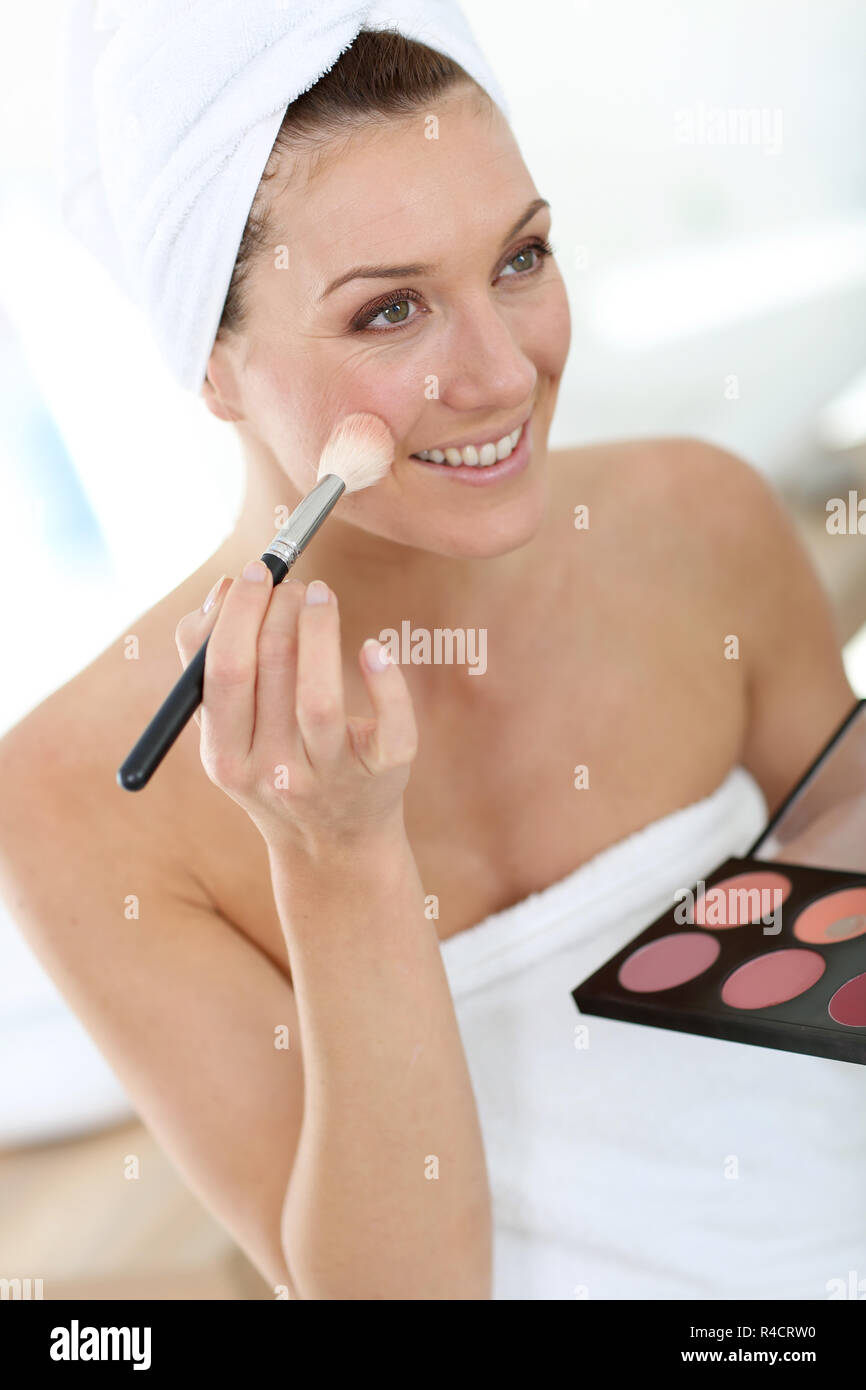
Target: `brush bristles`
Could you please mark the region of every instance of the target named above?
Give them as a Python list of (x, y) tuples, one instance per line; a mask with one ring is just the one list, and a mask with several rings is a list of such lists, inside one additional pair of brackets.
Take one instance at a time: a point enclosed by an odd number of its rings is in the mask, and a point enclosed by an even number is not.
[(390, 469), (394, 455), (394, 440), (388, 427), (379, 417), (364, 412), (346, 416), (333, 430), (320, 457), (317, 475), (318, 482), (327, 474), (336, 474), (346, 483), (346, 493), (364, 489), (380, 481)]

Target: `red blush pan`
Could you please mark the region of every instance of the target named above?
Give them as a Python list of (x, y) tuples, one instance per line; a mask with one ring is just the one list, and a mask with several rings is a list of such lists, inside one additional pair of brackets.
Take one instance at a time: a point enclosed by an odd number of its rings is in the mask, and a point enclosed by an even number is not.
[(866, 1027), (866, 972), (850, 980), (836, 991), (830, 1001), (828, 1008), (830, 1015), (836, 1022), (849, 1027)]

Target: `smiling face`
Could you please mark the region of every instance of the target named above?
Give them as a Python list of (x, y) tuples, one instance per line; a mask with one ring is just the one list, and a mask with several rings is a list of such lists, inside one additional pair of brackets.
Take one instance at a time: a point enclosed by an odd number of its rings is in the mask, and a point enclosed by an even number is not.
[[(371, 412), (386, 421), (397, 443), (393, 468), (381, 484), (341, 500), (341, 519), (402, 544), (447, 555), (490, 556), (512, 550), (533, 536), (544, 513), (547, 491), (547, 435), (571, 337), (565, 286), (545, 243), (551, 216), (527, 171), (509, 126), (497, 108), (464, 83), (436, 102), (437, 138), (430, 138), (430, 112), (365, 124), (325, 146), (317, 159), (306, 152), (282, 161), (269, 209), (270, 245), (253, 263), (247, 284), (248, 319), (241, 333), (218, 339), (211, 354), (205, 400), (217, 416), (236, 420), (248, 454), (272, 458), (301, 494), (313, 486), (319, 454), (334, 424), (347, 413)], [(509, 438), (527, 422), (513, 451)], [(501, 461), (487, 473), (485, 466), (496, 453)]]

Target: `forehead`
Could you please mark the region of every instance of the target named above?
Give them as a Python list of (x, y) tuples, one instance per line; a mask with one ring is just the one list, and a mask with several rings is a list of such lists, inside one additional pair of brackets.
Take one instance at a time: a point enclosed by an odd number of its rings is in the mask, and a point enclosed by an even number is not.
[(351, 261), (433, 261), (447, 253), (447, 244), (466, 243), (476, 237), (497, 240), (536, 191), (508, 123), (493, 103), (479, 102), (477, 93), (458, 90), (411, 115), (364, 125), (351, 135), (332, 141), (315, 157), (301, 154), (285, 169), (286, 183), (272, 201), (270, 214), (275, 238), (284, 240), (316, 282), (323, 285)]

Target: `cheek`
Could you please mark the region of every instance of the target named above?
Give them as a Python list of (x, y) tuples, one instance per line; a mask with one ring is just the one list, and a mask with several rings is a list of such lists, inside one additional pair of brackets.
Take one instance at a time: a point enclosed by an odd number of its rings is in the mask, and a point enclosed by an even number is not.
[(306, 489), (314, 478), (316, 451), (320, 422), (317, 416), (317, 404), (308, 382), (309, 369), (305, 360), (273, 351), (268, 353), (259, 351), (255, 361), (249, 360), (244, 388), (244, 406), (250, 429), (272, 452), (292, 481)]
[(541, 376), (559, 378), (563, 372), (571, 341), (571, 321), (568, 300), (564, 284), (558, 277), (551, 286), (542, 303), (534, 305), (532, 311), (527, 313), (521, 334), (523, 350), (532, 361)]
[(334, 426), (346, 415), (358, 412), (373, 413), (385, 421), (394, 436), (398, 451), (402, 440), (409, 435), (427, 406), (426, 379), (417, 361), (382, 349), (374, 350), (365, 345), (351, 352), (312, 352), (291, 358), (273, 356), (256, 364), (254, 388), (248, 397), (252, 423), (293, 481), (307, 489), (313, 484), (320, 454)]
[(372, 413), (383, 419), (391, 431), (398, 451), (428, 407), (428, 398), (425, 394), (429, 380), (424, 374), (423, 364), (416, 355), (405, 351), (391, 353), (385, 345), (374, 348), (363, 347), (332, 363), (323, 387), (319, 385), (316, 409), (322, 446), (333, 426), (343, 417), (356, 412)]

